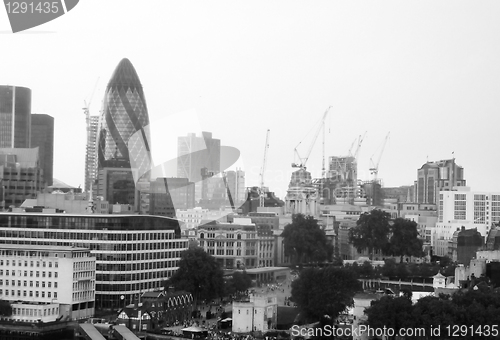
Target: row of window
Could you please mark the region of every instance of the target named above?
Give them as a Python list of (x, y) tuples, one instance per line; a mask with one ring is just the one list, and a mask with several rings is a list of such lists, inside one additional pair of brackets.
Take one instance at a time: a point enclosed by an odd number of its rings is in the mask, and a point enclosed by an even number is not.
[[(30, 297), (43, 298), (47, 297), (48, 298), (52, 298), (57, 299), (57, 292), (34, 291), (19, 290), (15, 291), (17, 290), (0, 289), (0, 295), (16, 297), (28, 297), (28, 292)], [(17, 291), (17, 296), (16, 294)]]
[[(51, 278), (53, 274), (54, 279), (58, 277), (58, 272), (49, 272), (41, 271), (43, 272), (37, 271), (29, 271), (29, 277), (33, 277), (35, 272), (35, 277), (40, 277), (40, 273), (41, 273), (41, 277), (45, 278), (47, 273), (47, 277)], [(0, 276), (3, 276), (5, 272), (5, 276), (16, 276), (16, 270), (6, 270), (0, 269)], [(27, 270), (21, 271), (22, 270), (17, 270), (17, 276), (22, 276), (26, 277), (28, 276), (28, 272)], [(24, 274), (24, 275), (21, 274), (25, 273)]]
[[(54, 282), (48, 281), (49, 282), (43, 281), (25, 281), (17, 280), (17, 286), (22, 286), (27, 287), (29, 282), (29, 286), (32, 287), (35, 285), (37, 288), (41, 286), (41, 288), (45, 288), (47, 283), (47, 288), (52, 288), (52, 282), (54, 288), (58, 288), (58, 282)], [(9, 286), (9, 281), (12, 286), (16, 286), (16, 280), (7, 280), (0, 279), (0, 286), (4, 285)]]
[[(13, 308), (12, 311), (14, 316), (22, 316), (37, 317), (41, 317), (42, 315), (42, 310), (37, 308), (38, 309), (30, 308)], [(50, 308), (44, 308), (43, 311), (43, 316), (58, 315), (59, 313), (59, 308), (57, 307), (54, 307)]]
[[(22, 267), (24, 262), (24, 267), (47, 267), (52, 268), (53, 266), (53, 262), (51, 261), (45, 262), (47, 261), (37, 261), (29, 260), (31, 261), (26, 260), (22, 261), (23, 260), (18, 260), (17, 262), (17, 266)], [(5, 260), (1, 259), (0, 262), (0, 266), (10, 266), (8, 265), (16, 266), (16, 260)], [(58, 268), (58, 261), (54, 262), (54, 268)], [(6, 253), (5, 256), (9, 256)]]

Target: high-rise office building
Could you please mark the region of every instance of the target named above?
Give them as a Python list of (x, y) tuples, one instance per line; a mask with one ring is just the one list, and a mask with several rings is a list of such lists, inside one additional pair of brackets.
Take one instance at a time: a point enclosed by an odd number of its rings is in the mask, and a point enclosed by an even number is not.
[(31, 89), (23, 87), (0, 85), (0, 148), (30, 148), (31, 113)]
[(31, 114), (31, 148), (39, 147), (39, 156), (40, 166), (43, 170), (43, 176), (47, 186), (51, 186), (53, 183), (53, 166), (54, 144), (54, 118), (46, 114)]
[(227, 188), (230, 194), (234, 205), (238, 207), (245, 202), (246, 197), (245, 176), (245, 171), (239, 169), (235, 170), (226, 171), (225, 173), (227, 185)]
[(182, 178), (186, 178), (195, 183), (195, 198), (198, 202), (202, 197), (202, 171), (204, 169), (210, 173), (216, 174), (220, 172), (220, 139), (212, 139), (212, 133), (208, 132), (202, 132), (202, 136), (196, 136), (193, 132), (184, 137), (178, 137), (177, 177)]
[(98, 128), (99, 116), (89, 116), (88, 128), (87, 135), (86, 154), (85, 163), (85, 191), (89, 192), (91, 187), (91, 183), (97, 178), (97, 162), (96, 164), (97, 156), (97, 136)]
[(27, 199), (36, 199), (37, 193), (45, 189), (45, 183), (43, 179), (43, 171), (39, 164), (38, 148), (0, 148), (0, 181), (3, 188), (3, 193), (4, 205), (0, 208), (18, 207)]
[(194, 208), (195, 204), (194, 192), (195, 193), (194, 183), (190, 182), (185, 178), (157, 178), (156, 180), (150, 182), (150, 187), (149, 214), (176, 218), (176, 209), (189, 209)]
[(455, 187), (461, 187), (466, 186), (466, 182), (464, 178), (464, 169), (455, 163), (455, 158), (447, 160), (443, 160), (436, 162), (426, 162), (417, 172), (417, 180), (415, 183), (415, 203), (422, 203), (437, 204), (440, 191), (453, 191)]
[(148, 113), (143, 89), (138, 76), (131, 62), (125, 58), (117, 66), (106, 89), (98, 130), (97, 143), (98, 166), (97, 195), (102, 196), (111, 203), (129, 204), (134, 200), (136, 209), (138, 209), (138, 192), (136, 185), (140, 178), (148, 177), (152, 166)]

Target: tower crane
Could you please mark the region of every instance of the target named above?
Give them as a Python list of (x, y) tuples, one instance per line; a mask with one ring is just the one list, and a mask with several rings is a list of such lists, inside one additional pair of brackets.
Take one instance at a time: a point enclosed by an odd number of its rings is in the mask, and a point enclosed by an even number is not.
[(90, 131), (90, 110), (89, 108), (96, 89), (99, 81), (99, 77), (96, 82), (92, 92), (88, 101), (84, 100), (84, 107), (82, 108), (86, 116), (87, 130), (88, 135), (89, 137)]
[(300, 163), (292, 163), (292, 167), (296, 168), (300, 168), (306, 171), (306, 165), (308, 160), (316, 141), (320, 131), (323, 131), (323, 158), (322, 171), (324, 176), (325, 170), (325, 165), (324, 144), (325, 146), (324, 135), (325, 121), (328, 114), (332, 106), (330, 105), (323, 115), (318, 128), (314, 135), (312, 142), (305, 156), (306, 157), (301, 157), (297, 149), (301, 145), (302, 141), (294, 148), (294, 154), (298, 159)]
[(358, 139), (358, 142), (356, 150), (353, 156), (356, 162), (357, 162), (357, 159), (359, 151), (361, 147), (363, 141), (365, 137), (367, 132), (365, 130), (365, 132), (362, 136), (360, 135)]
[(266, 166), (267, 156), (267, 152), (269, 148), (269, 142), (270, 130), (268, 129), (266, 134), (266, 138), (264, 154), (263, 163), (260, 176), (260, 190), (259, 205), (260, 207), (264, 207), (264, 201), (265, 197), (264, 188), (264, 177)]
[(387, 142), (388, 138), (389, 140), (390, 131), (386, 136), (383, 143), (381, 150), (376, 163), (374, 163), (373, 158), (373, 157), (375, 154), (370, 158), (370, 162), (371, 166), (369, 170), (370, 170), (371, 175), (373, 175), (373, 181), (375, 182), (377, 181), (379, 164)]

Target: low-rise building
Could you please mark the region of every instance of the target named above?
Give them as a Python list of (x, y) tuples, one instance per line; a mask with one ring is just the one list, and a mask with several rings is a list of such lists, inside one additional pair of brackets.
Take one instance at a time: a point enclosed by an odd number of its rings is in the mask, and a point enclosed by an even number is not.
[(255, 331), (265, 332), (266, 330), (276, 329), (277, 321), (277, 297), (274, 295), (269, 296), (267, 295), (251, 294), (249, 300), (241, 301), (233, 301), (232, 308), (233, 313), (232, 316), (232, 332), (237, 333), (245, 333)]
[(18, 245), (8, 244), (0, 244), (0, 298), (12, 303), (13, 310), (12, 319), (22, 321), (39, 321), (48, 322), (63, 319), (63, 321), (80, 319), (92, 317), (95, 309), (95, 284), (96, 258), (90, 255), (90, 249), (62, 246), (24, 245), (21, 249)]
[(219, 223), (215, 221), (205, 224), (199, 227), (197, 233), (197, 239), (199, 246), (203, 248), (207, 253), (215, 257), (222, 267), (228, 269), (236, 269), (253, 268), (258, 266), (258, 241), (257, 228), (255, 224), (251, 223), (249, 219), (241, 219), (236, 223)]

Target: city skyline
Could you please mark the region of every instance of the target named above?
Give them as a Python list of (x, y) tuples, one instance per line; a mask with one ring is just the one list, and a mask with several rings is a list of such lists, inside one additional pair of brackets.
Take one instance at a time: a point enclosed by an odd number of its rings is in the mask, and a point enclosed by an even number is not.
[[(139, 74), (147, 96), (151, 127), (168, 117), (190, 109), (196, 110), (199, 120), (190, 132), (186, 126), (179, 134), (209, 132), (224, 145), (240, 149), (240, 166), (245, 172), (247, 186), (259, 185), (267, 129), (271, 130), (265, 185), (284, 198), (290, 178), (295, 147), (301, 142), (301, 155), (309, 148), (316, 124), (331, 104), (332, 108), (326, 122), (325, 156), (346, 156), (353, 141), (367, 131), (359, 156), (358, 178), (369, 179), (369, 157), (377, 158), (386, 133), (392, 132), (382, 156), (378, 175), (386, 186), (412, 185), (417, 178), (417, 171), (425, 162), (455, 158), (464, 169), (467, 185), (476, 191), (500, 191), (500, 184), (494, 180), (500, 159), (485, 152), (500, 142), (495, 130), (498, 121), (498, 100), (500, 68), (494, 63), (500, 56), (500, 24), (496, 19), (500, 13), (500, 4), (491, 1), (478, 6), (464, 1), (455, 2), (406, 4), (395, 2), (346, 4), (319, 2), (314, 5), (279, 2), (273, 4), (255, 3), (251, 5), (225, 2), (203, 3), (154, 3), (158, 8), (154, 12), (127, 3), (86, 1), (62, 18), (26, 32), (17, 34), (1, 34), (0, 38), (13, 52), (0, 58), (6, 66), (2, 83), (32, 89), (32, 113), (47, 114), (55, 118), (54, 177), (73, 186), (84, 186), (86, 130), (85, 117), (81, 109), (96, 87), (90, 107), (91, 115), (99, 115), (107, 83), (117, 63), (124, 58), (130, 59)], [(321, 133), (307, 163), (316, 178), (321, 174)], [(3, 12), (0, 16), (0, 31), (8, 31), (8, 17)], [(152, 132), (154, 153), (160, 148)], [(31, 50), (37, 50), (37, 57), (33, 59)]]

